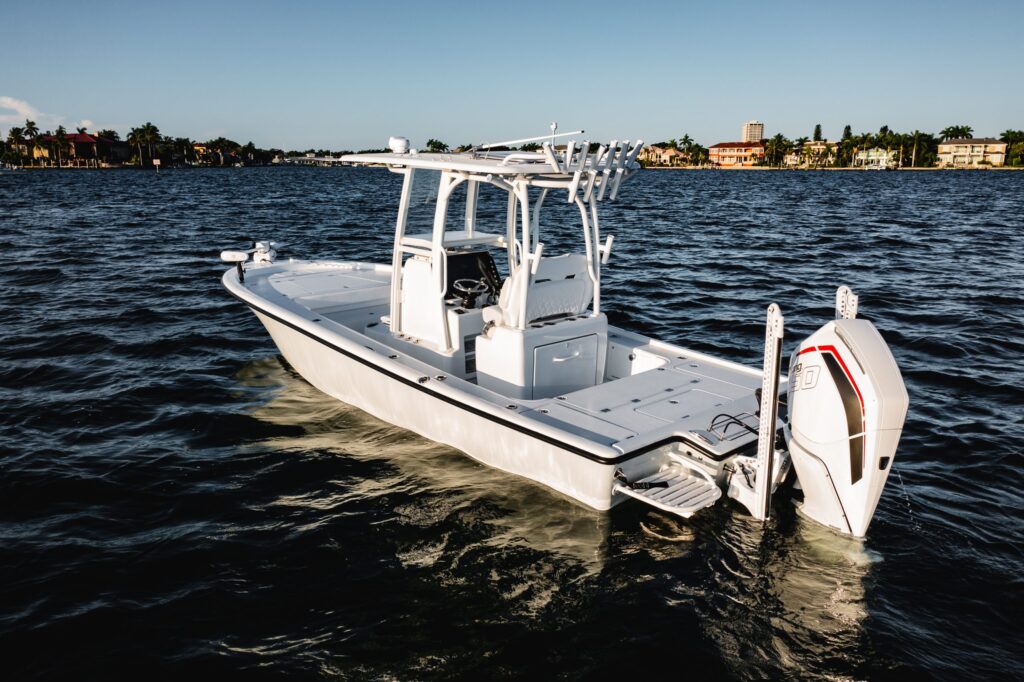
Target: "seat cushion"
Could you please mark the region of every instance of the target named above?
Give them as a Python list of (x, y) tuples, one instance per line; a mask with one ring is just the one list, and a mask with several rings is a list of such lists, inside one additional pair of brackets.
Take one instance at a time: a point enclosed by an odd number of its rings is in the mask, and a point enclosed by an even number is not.
[[(593, 284), (588, 273), (586, 257), (581, 254), (566, 254), (561, 256), (541, 259), (536, 274), (531, 279), (526, 295), (526, 324), (537, 319), (560, 315), (577, 315), (588, 309), (593, 297)], [(513, 327), (519, 326), (523, 278), (531, 277), (526, 267), (519, 267), (505, 282), (499, 295), (498, 306), (501, 313), (500, 319), (494, 319), (495, 323)], [(489, 317), (495, 317), (495, 313), (485, 314), (485, 321)]]

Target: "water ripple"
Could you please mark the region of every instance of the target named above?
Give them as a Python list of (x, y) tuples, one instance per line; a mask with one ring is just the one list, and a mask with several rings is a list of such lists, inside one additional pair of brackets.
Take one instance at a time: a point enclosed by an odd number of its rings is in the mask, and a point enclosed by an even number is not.
[[(388, 261), (399, 178), (383, 170), (294, 168), (110, 173), (59, 172), (0, 175), (1, 247), (15, 265), (0, 273), (0, 397), (0, 636), (10, 679), (235, 673), (311, 678), (600, 678), (615, 674), (703, 673), (712, 678), (855, 679), (902, 676), (956, 679), (1014, 675), (1024, 668), (1018, 619), (1024, 587), (1022, 318), (1024, 173), (645, 173), (606, 206), (601, 228), (617, 237), (603, 297), (613, 323), (756, 366), (760, 363), (764, 306), (775, 300), (786, 314), (788, 348), (830, 317), (835, 284), (846, 282), (860, 292), (862, 313), (877, 323), (904, 372), (912, 405), (894, 474), (866, 543), (851, 542), (805, 522), (784, 506), (766, 529), (727, 502), (688, 523), (630, 506), (602, 515), (520, 479), (502, 474), (323, 396), (283, 365), (258, 321), (221, 291), (217, 251), (259, 236), (287, 242), (287, 255)], [(575, 230), (553, 229), (545, 245), (554, 253), (577, 238)], [(484, 195), (480, 215), (501, 224), (501, 197)], [(549, 201), (548, 225), (576, 219), (570, 207)]]

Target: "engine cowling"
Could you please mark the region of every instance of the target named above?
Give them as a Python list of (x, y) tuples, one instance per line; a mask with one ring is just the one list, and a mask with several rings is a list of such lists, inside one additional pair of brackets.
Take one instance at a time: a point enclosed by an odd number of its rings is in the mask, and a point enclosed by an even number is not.
[(865, 535), (890, 471), (907, 412), (909, 400), (900, 371), (886, 343), (870, 321), (855, 318), (831, 320), (798, 346), (791, 359), (788, 386), (789, 431), (789, 452), (805, 497), (799, 512), (813, 520), (859, 538)]

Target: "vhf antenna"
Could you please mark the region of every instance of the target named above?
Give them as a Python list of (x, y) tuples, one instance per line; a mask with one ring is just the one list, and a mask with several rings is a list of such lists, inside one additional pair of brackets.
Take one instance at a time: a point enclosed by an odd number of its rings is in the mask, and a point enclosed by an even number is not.
[(569, 132), (556, 134), (557, 123), (551, 123), (551, 131), (550, 135), (544, 135), (535, 137), (487, 143), (479, 145), (473, 148), (473, 151), (481, 149), (491, 149), (495, 147), (508, 146), (519, 144), (549, 140), (553, 143), (554, 139), (579, 134), (583, 134), (586, 130), (580, 130)]

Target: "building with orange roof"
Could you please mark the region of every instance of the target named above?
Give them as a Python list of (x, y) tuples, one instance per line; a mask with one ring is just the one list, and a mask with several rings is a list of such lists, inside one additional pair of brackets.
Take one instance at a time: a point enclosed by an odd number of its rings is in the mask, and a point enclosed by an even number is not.
[(712, 165), (724, 168), (731, 168), (750, 167), (756, 165), (765, 157), (765, 144), (761, 141), (756, 142), (721, 142), (709, 147), (709, 161)]

